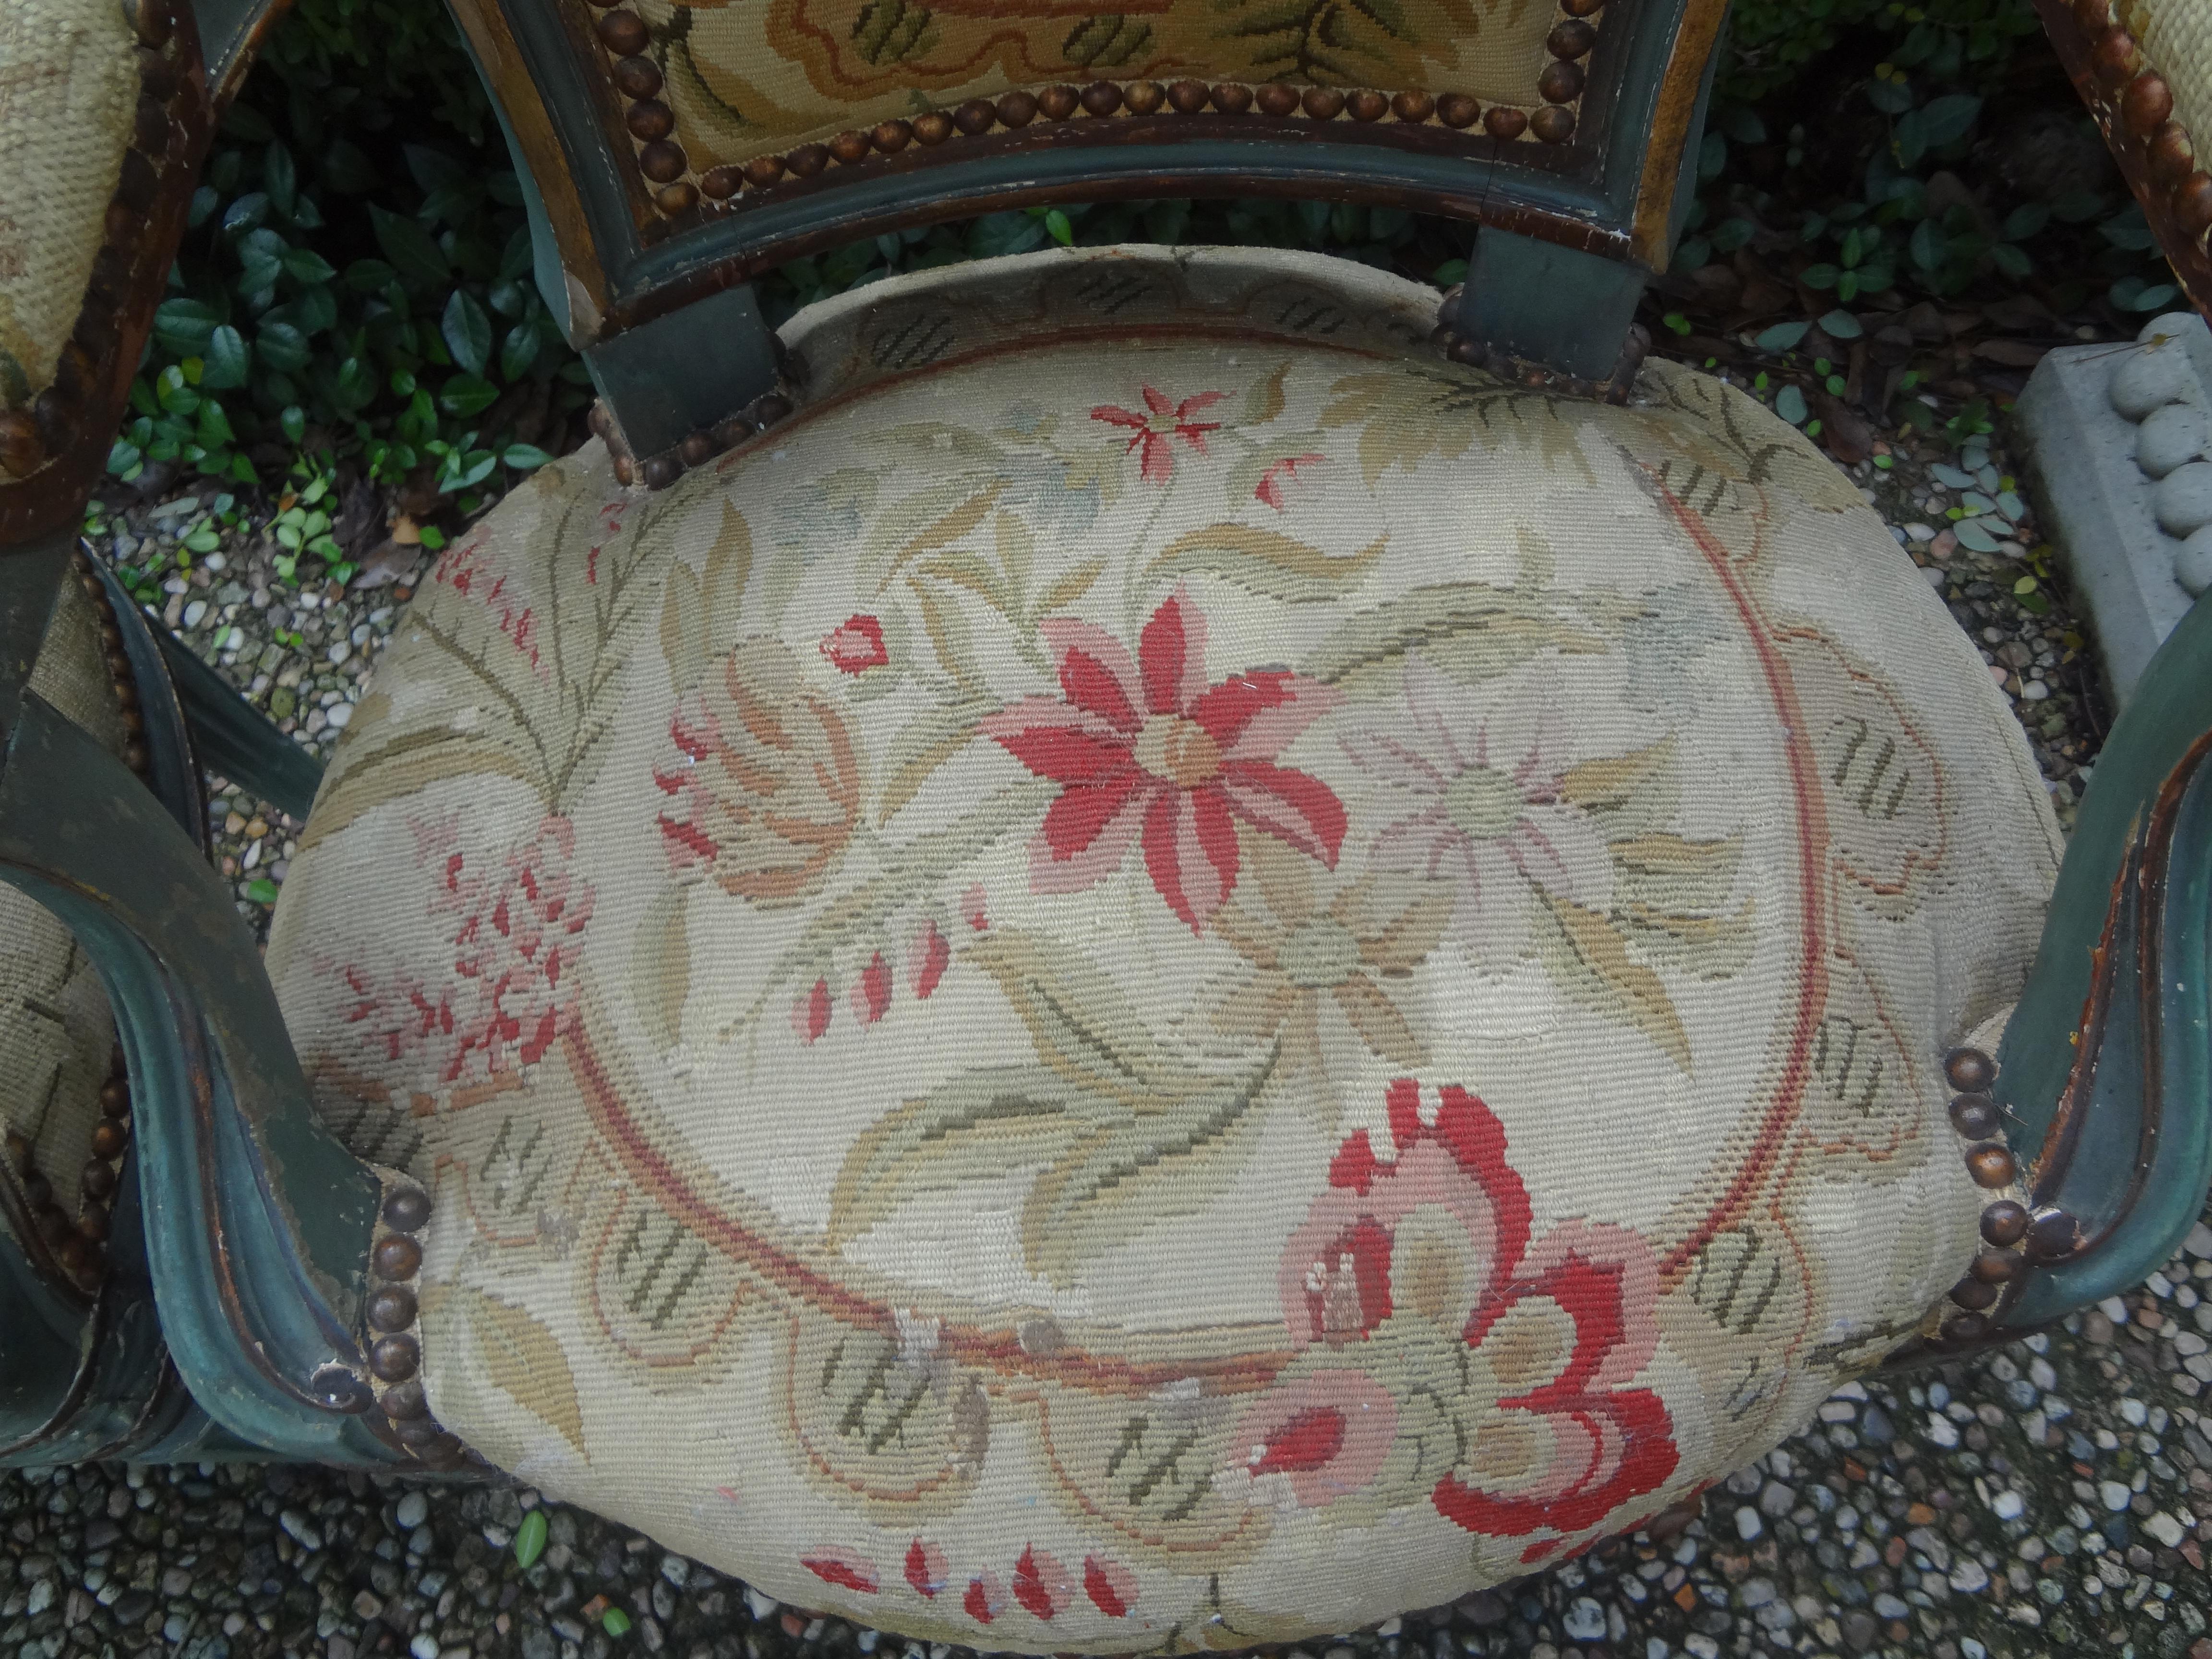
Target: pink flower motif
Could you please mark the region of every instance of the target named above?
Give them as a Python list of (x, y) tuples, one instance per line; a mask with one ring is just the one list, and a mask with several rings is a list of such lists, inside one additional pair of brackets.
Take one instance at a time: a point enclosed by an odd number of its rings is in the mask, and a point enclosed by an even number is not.
[(1415, 796), (1419, 808), (1381, 830), (1372, 849), (1376, 867), (1452, 883), (1456, 890), (1452, 929), (1485, 966), (1503, 966), (1523, 951), (1536, 889), (1588, 908), (1604, 908), (1610, 895), (1611, 850), (1589, 814), (1565, 799), (1562, 785), (1571, 763), (1556, 706), (1533, 696), (1480, 708), (1437, 671), (1413, 659), (1403, 676), (1410, 719), (1401, 729), (1370, 731), (1343, 743), (1353, 763)]
[(1095, 1557), (1086, 1557), (1084, 1565), (1084, 1590), (1094, 1605), (1109, 1617), (1126, 1617), (1138, 1599), (1138, 1586), (1134, 1573), (1121, 1564)]
[[(494, 1072), (537, 1062), (574, 1024), (574, 966), (580, 937), (592, 915), (595, 891), (569, 872), (574, 833), (568, 819), (549, 816), (540, 822), (532, 839), (508, 852), (496, 878), (469, 872), (462, 853), (448, 851), (441, 891), (431, 908), (458, 912), (462, 919), (453, 935), (456, 975), (464, 983), (461, 1007), (451, 1010), (449, 1028), (459, 1041), (443, 1075), (447, 1082), (457, 1081), (475, 1054)], [(425, 1018), (441, 1018), (423, 1005)]]
[(1040, 893), (1085, 890), (1119, 869), (1140, 832), (1145, 861), (1157, 890), (1194, 932), (1200, 932), (1234, 889), (1239, 867), (1238, 820), (1334, 868), (1347, 821), (1341, 802), (1319, 779), (1273, 763), (1275, 755), (1340, 698), (1334, 688), (1283, 670), (1244, 673), (1208, 687), (1205, 675), (1205, 617), (1179, 588), (1143, 628), (1137, 659), (1103, 629), (1075, 621), (1047, 621), (1041, 629), (1056, 658), (1065, 702), (1033, 696), (984, 720), (981, 727), (1036, 775), (1065, 785), (1030, 844), (1031, 888)]
[(879, 1589), (879, 1581), (872, 1563), (852, 1552), (831, 1548), (801, 1559), (801, 1564), (824, 1582), (845, 1589), (872, 1594)]
[(856, 981), (851, 993), (851, 1004), (855, 1015), (864, 1027), (879, 1021), (888, 1009), (890, 999), (891, 978), (882, 955), (878, 951)]
[(1017, 1560), (1012, 1582), (1012, 1595), (1024, 1608), (1040, 1620), (1048, 1620), (1072, 1601), (1075, 1589), (1071, 1575), (1057, 1559), (1030, 1544)]
[(950, 962), (950, 946), (947, 939), (933, 921), (926, 922), (921, 933), (915, 938), (908, 957), (908, 977), (917, 1000), (927, 1000), (937, 988)]
[(970, 885), (962, 895), (960, 903), (962, 915), (972, 930), (977, 932), (986, 931), (989, 926), (986, 906), (986, 892), (981, 882)]
[(989, 1625), (1005, 1605), (1006, 1596), (1003, 1586), (995, 1575), (987, 1571), (972, 1578), (963, 1598), (963, 1608), (972, 1620), (980, 1624)]
[(877, 617), (856, 614), (823, 638), (819, 647), (823, 656), (841, 672), (853, 676), (887, 665), (890, 659), (881, 625)]
[[(1667, 1481), (1680, 1461), (1669, 1414), (1656, 1392), (1628, 1387), (1656, 1349), (1657, 1265), (1640, 1236), (1623, 1227), (1571, 1221), (1531, 1243), (1530, 1200), (1507, 1158), (1504, 1128), (1480, 1101), (1455, 1085), (1437, 1091), (1431, 1112), (1417, 1082), (1400, 1079), (1386, 1096), (1392, 1146), (1388, 1159), (1376, 1154), (1364, 1128), (1340, 1145), (1324, 1190), (1286, 1244), (1279, 1283), (1294, 1345), (1328, 1347), (1353, 1363), (1360, 1343), (1391, 1319), (1418, 1319), (1455, 1333), (1468, 1350), (1468, 1384), (1486, 1423), (1469, 1462), (1440, 1478), (1431, 1495), (1437, 1511), (1470, 1532), (1504, 1537), (1580, 1532)], [(1301, 1504), (1325, 1503), (1370, 1480), (1388, 1448), (1391, 1419), (1378, 1383), (1349, 1369), (1310, 1374), (1256, 1402), (1239, 1433), (1249, 1474), (1285, 1474)]]
[(926, 1599), (933, 1599), (948, 1581), (948, 1564), (943, 1550), (917, 1536), (913, 1540), (905, 1556), (903, 1571), (906, 1582)]
[(1308, 453), (1277, 460), (1266, 470), (1254, 492), (1255, 498), (1279, 512), (1286, 506), (1283, 484), (1295, 477), (1299, 467), (1321, 463), (1325, 458), (1318, 453)]
[(795, 1000), (792, 1010), (792, 1025), (804, 1042), (811, 1044), (827, 1032), (832, 1017), (833, 1001), (826, 980), (818, 979), (812, 987)]
[(1220, 422), (1201, 422), (1192, 418), (1226, 396), (1223, 392), (1207, 392), (1175, 404), (1154, 388), (1146, 385), (1142, 393), (1149, 412), (1142, 414), (1120, 406), (1101, 405), (1091, 411), (1093, 420), (1135, 430), (1127, 445), (1125, 453), (1141, 452), (1141, 476), (1149, 482), (1164, 485), (1171, 480), (1175, 465), (1171, 439), (1179, 438), (1204, 457), (1207, 453), (1204, 434), (1219, 429)]

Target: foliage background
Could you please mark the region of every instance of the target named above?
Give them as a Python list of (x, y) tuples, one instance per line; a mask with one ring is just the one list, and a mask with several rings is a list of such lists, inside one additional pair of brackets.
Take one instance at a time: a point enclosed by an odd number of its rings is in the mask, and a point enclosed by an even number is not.
[[(219, 517), (272, 498), (287, 578), (348, 580), (360, 542), (342, 522), (341, 501), (368, 483), (438, 546), (441, 530), (486, 508), (513, 477), (580, 440), (589, 383), (534, 289), (520, 191), (480, 83), (441, 0), (296, 0), (223, 125), (111, 466), (110, 506), (198, 478), (213, 481)], [(2176, 296), (2148, 233), (2039, 33), (2029, 0), (1737, 0), (1699, 170), (1700, 195), (1673, 276), (1653, 302), (1655, 329), (1756, 331), (1762, 349), (1840, 353), (1866, 313), (2024, 296), (2051, 319), (2125, 334)], [(1301, 203), (1162, 201), (1009, 214), (878, 239), (785, 267), (762, 285), (772, 322), (814, 299), (901, 270), (1060, 242), (1212, 241), (1322, 248), (1444, 285), (1463, 269), (1467, 228), (1386, 210)], [(1931, 423), (1910, 373), (1860, 399), (1880, 426)], [(1803, 422), (1803, 396), (1776, 406)]]

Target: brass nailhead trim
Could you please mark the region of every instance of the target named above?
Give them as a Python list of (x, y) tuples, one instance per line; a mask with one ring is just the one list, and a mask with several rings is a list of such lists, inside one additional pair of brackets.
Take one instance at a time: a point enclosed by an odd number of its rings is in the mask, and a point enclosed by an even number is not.
[(1463, 283), (1447, 290), (1438, 307), (1438, 324), (1431, 338), (1450, 361), (1484, 370), (1497, 378), (1533, 391), (1581, 398), (1600, 398), (1611, 404), (1626, 404), (1650, 346), (1650, 335), (1641, 325), (1632, 326), (1612, 374), (1602, 381), (1558, 374), (1539, 364), (1519, 359), (1458, 331)]
[(2089, 65), (2102, 90), (2097, 110), (2108, 131), (2115, 126), (2142, 146), (2153, 184), (2166, 194), (2166, 204), (2181, 231), (2193, 241), (2203, 242), (2212, 229), (2212, 174), (2198, 166), (2192, 135), (2172, 117), (2172, 89), (2164, 77), (2145, 65), (2139, 41), (2115, 16), (2112, 0), (2076, 0), (2072, 9), (2075, 21), (2090, 40)]
[(934, 148), (956, 134), (981, 137), (996, 127), (1018, 131), (1041, 117), (1055, 122), (1206, 111), (1282, 120), (1429, 123), (1463, 131), (1480, 120), (1488, 137), (1507, 144), (1526, 138), (1555, 147), (1572, 139), (1587, 73), (1583, 63), (1598, 41), (1595, 17), (1607, 0), (1559, 0), (1560, 17), (1544, 42), (1551, 60), (1538, 78), (1538, 106), (1483, 105), (1467, 93), (1296, 86), (1279, 81), (1257, 84), (1097, 80), (1080, 88), (1066, 83), (966, 100), (954, 108), (854, 130), (787, 152), (711, 167), (693, 184), (684, 179), (690, 163), (675, 132), (675, 118), (659, 100), (663, 75), (646, 53), (652, 41), (648, 25), (619, 0), (590, 0), (600, 11), (592, 29), (609, 58), (609, 80), (629, 102), (625, 126), (639, 144), (636, 163), (664, 219), (678, 221), (696, 211), (719, 212), (744, 190), (769, 191), (790, 178), (811, 179), (832, 163), (850, 166), (916, 144)]
[(368, 1385), (393, 1438), (416, 1461), (434, 1469), (455, 1467), (467, 1455), (458, 1438), (444, 1430), (429, 1413), (419, 1376), (422, 1358), (418, 1297), (413, 1282), (421, 1267), (422, 1250), (417, 1235), (431, 1217), (428, 1195), (413, 1186), (392, 1185), (380, 1206), (370, 1255), (374, 1282), (363, 1304), (364, 1322), (374, 1336), (367, 1348)]
[(594, 402), (586, 420), (591, 430), (607, 443), (617, 481), (628, 489), (641, 483), (654, 492), (672, 486), (690, 469), (700, 466), (751, 436), (787, 418), (795, 408), (792, 399), (779, 391), (762, 394), (740, 411), (708, 428), (696, 428), (670, 450), (640, 459), (629, 450), (604, 401)]
[[(1939, 1327), (1938, 1342), (1954, 1346), (1972, 1344), (1988, 1337), (2002, 1310), (2016, 1299), (2035, 1263), (2071, 1252), (2075, 1234), (2073, 1218), (2056, 1210), (2037, 1214), (2016, 1199), (2002, 1196), (1985, 1205), (1978, 1229), (1985, 1246), (1947, 1297), (1951, 1309)], [(1992, 1189), (2011, 1187), (2021, 1177), (2018, 1158), (2002, 1139), (2003, 1114), (1990, 1093), (1998, 1075), (1993, 1057), (1978, 1048), (1961, 1047), (1944, 1056), (1943, 1075), (1957, 1093), (1948, 1107), (1952, 1127), (1970, 1143), (1964, 1155), (1971, 1178), (1980, 1187)], [(2056, 1253), (2049, 1256), (2039, 1252), (2039, 1237)]]

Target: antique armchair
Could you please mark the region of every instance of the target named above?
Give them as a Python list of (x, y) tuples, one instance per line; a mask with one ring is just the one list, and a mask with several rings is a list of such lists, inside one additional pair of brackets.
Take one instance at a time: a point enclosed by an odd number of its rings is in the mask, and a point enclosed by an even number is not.
[[(523, 485), (436, 565), (317, 791), (261, 962), (185, 826), (29, 665), (83, 632), (50, 599), (161, 260), (91, 283), (76, 344), (29, 356), (9, 416), (0, 871), (92, 960), (119, 1035), (130, 1111), (106, 1258), (35, 1256), (15, 1205), (1, 1274), (50, 1335), (0, 1339), (7, 1455), (266, 1454), (447, 1469), (480, 1457), (793, 1600), (916, 1635), (1030, 1651), (1237, 1646), (1341, 1629), (1501, 1580), (1645, 1522), (1792, 1431), (1838, 1382), (1880, 1364), (1965, 1351), (2133, 1284), (2174, 1249), (2211, 1179), (2203, 1008), (2211, 622), (2185, 624), (2114, 732), (2064, 855), (2025, 742), (1980, 660), (1846, 477), (1748, 397), (1644, 353), (1632, 313), (1670, 244), (1722, 9), (1706, 0), (1409, 10), (1398, 32), (1320, 43), (1233, 27), (1232, 7), (1124, 12), (466, 0), (457, 8), (532, 184), (539, 280), (601, 390), (600, 437)], [(1476, 226), (1467, 286), (1449, 296), (1357, 265), (1256, 250), (1060, 250), (880, 283), (765, 328), (747, 278), (799, 252), (949, 215), (1121, 195), (1273, 192), (1423, 208)], [(257, 20), (137, 19), (173, 88), (150, 214), (173, 213), (218, 89)], [(298, 758), (188, 667), (143, 650), (139, 696), (233, 777), (297, 790)]]

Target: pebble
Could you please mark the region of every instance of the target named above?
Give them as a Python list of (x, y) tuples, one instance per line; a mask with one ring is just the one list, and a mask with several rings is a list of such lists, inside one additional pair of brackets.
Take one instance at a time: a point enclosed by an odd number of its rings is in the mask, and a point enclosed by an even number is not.
[(1603, 1607), (1595, 1599), (1585, 1596), (1578, 1598), (1570, 1605), (1562, 1620), (1563, 1629), (1571, 1638), (1584, 1642), (1602, 1640), (1607, 1633), (1607, 1623)]
[(1765, 1529), (1762, 1519), (1758, 1510), (1748, 1504), (1737, 1509), (1734, 1516), (1736, 1533), (1743, 1541), (1748, 1542), (1758, 1539)]
[(428, 1504), (427, 1494), (417, 1489), (406, 1492), (399, 1499), (395, 1510), (395, 1518), (401, 1530), (411, 1531), (423, 1524), (428, 1515)]

